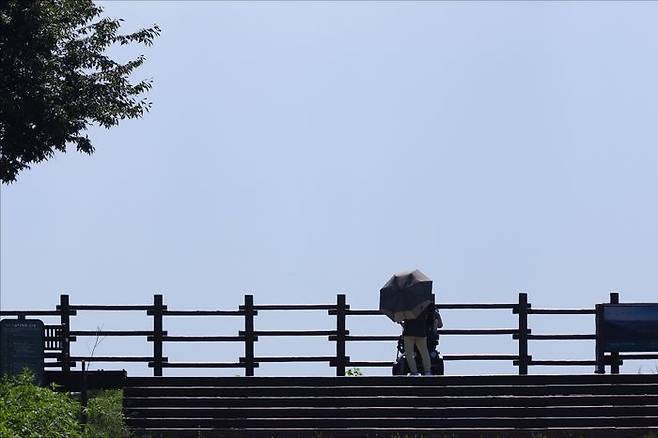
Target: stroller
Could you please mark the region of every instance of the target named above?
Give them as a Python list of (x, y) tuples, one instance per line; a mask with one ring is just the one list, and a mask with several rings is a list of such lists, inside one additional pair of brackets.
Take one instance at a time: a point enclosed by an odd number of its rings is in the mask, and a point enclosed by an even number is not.
[[(434, 327), (434, 322), (437, 317), (436, 312), (429, 312), (427, 325), (428, 329), (427, 336), (428, 349), (431, 363), (431, 375), (444, 375), (444, 362), (437, 348), (439, 343), (438, 334)], [(406, 375), (410, 372), (405, 353), (403, 336), (401, 335), (398, 340), (396, 359), (392, 368), (392, 375)], [(424, 375), (424, 370), (419, 352), (416, 348), (414, 356), (417, 366), (418, 371)]]

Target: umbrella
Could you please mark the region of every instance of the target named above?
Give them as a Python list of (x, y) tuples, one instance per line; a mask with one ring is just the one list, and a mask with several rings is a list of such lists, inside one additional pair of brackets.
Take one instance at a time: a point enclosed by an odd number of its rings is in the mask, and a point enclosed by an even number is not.
[(380, 303), (379, 310), (394, 321), (398, 322), (407, 319), (415, 319), (433, 302), (432, 289), (432, 281), (424, 274), (418, 270), (395, 273), (391, 278), (380, 290)]

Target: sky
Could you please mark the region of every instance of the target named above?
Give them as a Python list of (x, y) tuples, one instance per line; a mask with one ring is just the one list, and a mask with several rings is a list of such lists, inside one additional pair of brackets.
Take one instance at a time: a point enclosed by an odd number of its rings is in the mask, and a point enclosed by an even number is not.
[[(101, 2), (107, 16), (123, 18), (125, 32), (158, 23), (163, 32), (152, 47), (115, 48), (112, 55), (124, 60), (143, 52), (148, 59), (134, 79), (153, 78), (152, 110), (140, 120), (125, 121), (110, 130), (95, 127), (88, 132), (98, 151), (90, 158), (72, 150), (19, 175), (18, 182), (1, 188), (0, 303), (3, 309), (54, 308), (62, 292), (70, 295), (72, 304), (149, 304), (159, 292), (170, 309), (236, 309), (248, 292), (257, 304), (293, 303), (330, 304), (343, 292), (352, 308), (378, 308), (378, 290), (395, 271), (418, 268), (433, 279), (437, 301), (449, 303), (489, 302), (512, 303), (525, 291), (534, 308), (592, 308), (618, 290), (622, 302), (655, 302), (658, 289), (658, 142), (658, 32), (656, 3), (488, 2), (107, 2)], [(515, 354), (517, 343), (507, 336), (443, 336), (440, 349), (443, 354), (478, 353)], [(74, 330), (115, 329), (149, 330), (152, 321), (143, 313), (80, 312), (71, 323)], [(322, 312), (260, 312), (255, 329), (332, 329), (336, 320)], [(444, 328), (514, 328), (517, 321), (509, 310), (443, 311)], [(324, 338), (271, 338), (258, 341), (255, 355), (332, 354), (335, 346)], [(235, 361), (242, 352), (239, 344), (165, 345), (169, 361)], [(236, 334), (243, 322), (238, 318), (169, 318), (164, 323), (170, 334)], [(534, 341), (529, 347), (534, 359), (593, 359), (592, 341)], [(594, 333), (593, 316), (530, 316), (532, 333)], [(150, 355), (151, 348), (145, 339), (105, 338), (94, 354)], [(394, 360), (395, 342), (348, 343), (352, 360)], [(348, 318), (351, 334), (398, 334), (400, 329), (384, 316)], [(446, 374), (516, 373), (511, 362), (448, 362)], [(265, 364), (256, 375), (332, 375), (327, 364)], [(591, 367), (532, 367), (530, 373), (592, 372)], [(656, 362), (625, 362), (622, 372), (656, 372)], [(238, 374), (240, 370), (166, 370), (165, 374)], [(89, 354), (93, 340), (80, 338), (73, 346), (73, 354)], [(144, 365), (126, 364), (129, 374), (150, 374)], [(366, 375), (391, 373), (389, 369), (367, 368)]]

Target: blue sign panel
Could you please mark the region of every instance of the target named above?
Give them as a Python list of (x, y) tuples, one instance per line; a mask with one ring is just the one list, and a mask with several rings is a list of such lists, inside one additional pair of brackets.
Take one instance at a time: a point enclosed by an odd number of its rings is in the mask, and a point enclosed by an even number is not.
[(41, 320), (21, 319), (3, 319), (0, 324), (0, 374), (19, 374), (25, 368), (30, 369), (34, 375), (38, 383), (43, 382), (44, 360), (44, 325)]
[(658, 304), (604, 304), (600, 323), (602, 347), (604, 351), (631, 352), (658, 352)]

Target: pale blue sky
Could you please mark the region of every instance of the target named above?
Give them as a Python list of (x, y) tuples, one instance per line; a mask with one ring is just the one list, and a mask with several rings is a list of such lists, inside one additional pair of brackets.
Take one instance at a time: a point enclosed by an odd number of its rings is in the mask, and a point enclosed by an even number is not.
[[(154, 292), (162, 292), (170, 308), (235, 308), (250, 291), (258, 303), (330, 303), (342, 291), (354, 308), (376, 308), (379, 288), (394, 271), (417, 267), (434, 279), (437, 296), (444, 302), (515, 302), (518, 291), (527, 291), (534, 307), (588, 307), (607, 300), (609, 291), (620, 290), (622, 301), (656, 301), (658, 286), (658, 143), (658, 35), (656, 3), (385, 2), (339, 3), (103, 2), (107, 15), (125, 18), (126, 31), (158, 22), (164, 31), (153, 47), (116, 55), (145, 53), (148, 60), (136, 78), (154, 77), (153, 110), (141, 120), (124, 122), (117, 128), (90, 132), (98, 151), (91, 158), (71, 151), (20, 175), (17, 183), (2, 187), (2, 308), (54, 307), (60, 292), (69, 292), (73, 303), (150, 303)], [(476, 352), (515, 353), (511, 338), (444, 338), (442, 351), (447, 354)], [(331, 354), (334, 346), (320, 339), (284, 341), (279, 339), (259, 342), (256, 354)], [(236, 360), (239, 345), (167, 346), (170, 360)], [(504, 313), (445, 311), (447, 327), (513, 327), (515, 319)], [(296, 318), (277, 313), (257, 317), (256, 328), (285, 329), (332, 327), (332, 318), (305, 313)], [(536, 332), (593, 332), (593, 317), (531, 317)], [(149, 328), (146, 317), (98, 314), (75, 319), (73, 328)], [(550, 343), (530, 346), (535, 357), (593, 358), (592, 343)], [(166, 320), (170, 333), (233, 333), (241, 324), (210, 321)], [(355, 333), (396, 333), (396, 327), (384, 317), (351, 319), (347, 326)], [(348, 349), (354, 359), (393, 359), (394, 344), (353, 344)], [(510, 363), (452, 363), (447, 373), (515, 372)], [(257, 374), (332, 373), (325, 365), (265, 365)], [(111, 354), (128, 347), (136, 356), (150, 353), (148, 343), (105, 340), (98, 354)], [(559, 368), (533, 368), (531, 372), (566, 372)], [(632, 363), (623, 370), (636, 373), (640, 364)], [(74, 347), (86, 354), (85, 340)], [(131, 364), (130, 372), (148, 372)], [(388, 370), (367, 369), (369, 375)]]

